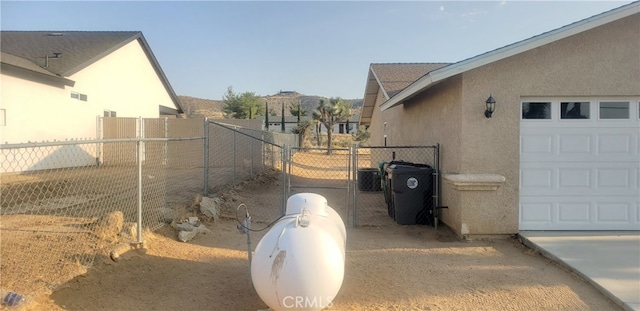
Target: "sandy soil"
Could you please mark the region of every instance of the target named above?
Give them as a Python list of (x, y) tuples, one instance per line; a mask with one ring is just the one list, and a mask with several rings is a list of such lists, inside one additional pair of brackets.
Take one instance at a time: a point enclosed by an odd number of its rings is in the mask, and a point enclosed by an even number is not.
[[(510, 238), (468, 241), (459, 240), (452, 232), (442, 227), (436, 231), (433, 227), (388, 225), (389, 226), (356, 228), (348, 230), (345, 277), (342, 287), (329, 310), (620, 310), (617, 306), (582, 279)], [(185, 243), (177, 241), (175, 230), (168, 226), (144, 236), (148, 247), (146, 254), (136, 250), (125, 253), (117, 263), (101, 257), (88, 272), (60, 286), (53, 293), (32, 299), (22, 310), (258, 310), (267, 308), (251, 287), (247, 256), (247, 236), (237, 233), (235, 220), (231, 217), (223, 217), (217, 221), (204, 223), (213, 231)], [(281, 192), (281, 182), (275, 178), (272, 182), (260, 181), (256, 184), (249, 183), (242, 185), (252, 191), (235, 190), (235, 201), (229, 204), (246, 203), (250, 208)], [(257, 244), (262, 233), (251, 233), (252, 245)], [(327, 197), (330, 206), (333, 198)]]

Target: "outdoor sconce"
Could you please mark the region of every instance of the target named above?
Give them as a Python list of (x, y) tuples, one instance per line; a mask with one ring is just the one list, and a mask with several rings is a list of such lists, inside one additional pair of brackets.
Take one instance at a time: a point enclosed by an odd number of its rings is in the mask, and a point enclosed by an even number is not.
[(496, 100), (490, 95), (488, 99), (485, 101), (486, 107), (485, 113), (484, 113), (486, 118), (491, 118), (493, 111), (494, 113)]

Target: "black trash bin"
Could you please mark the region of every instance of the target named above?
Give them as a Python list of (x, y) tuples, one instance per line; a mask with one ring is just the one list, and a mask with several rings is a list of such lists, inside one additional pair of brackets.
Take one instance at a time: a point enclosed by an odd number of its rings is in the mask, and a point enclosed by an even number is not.
[(382, 191), (381, 185), (381, 181), (380, 172), (378, 168), (362, 168), (358, 169), (358, 173), (357, 177), (358, 183), (358, 189), (361, 191)]
[(417, 165), (397, 164), (391, 164), (386, 169), (387, 174), (385, 181), (390, 195), (390, 199), (388, 203), (388, 213), (397, 223), (403, 225), (426, 224), (433, 225), (434, 221), (433, 208), (433, 169), (427, 165), (421, 164)]

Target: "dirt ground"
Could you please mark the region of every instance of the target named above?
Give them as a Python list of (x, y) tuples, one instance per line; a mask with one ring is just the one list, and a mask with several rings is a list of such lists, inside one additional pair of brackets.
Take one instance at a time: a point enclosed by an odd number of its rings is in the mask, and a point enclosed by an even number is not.
[[(445, 227), (413, 226), (392, 225), (388, 226), (353, 228), (348, 231), (344, 281), (340, 291), (329, 310), (620, 310), (617, 306), (581, 278), (520, 244), (515, 238), (467, 241), (459, 239)], [(88, 272), (60, 286), (52, 293), (34, 298), (20, 309), (30, 310), (258, 310), (267, 308), (251, 286), (247, 255), (247, 237), (237, 232), (235, 220), (231, 217), (223, 217), (217, 221), (204, 224), (213, 231), (185, 243), (177, 241), (175, 230), (168, 226), (145, 236), (147, 252), (132, 251), (125, 253), (117, 263), (101, 257)], [(250, 208), (281, 192), (282, 187), (279, 179), (272, 182), (248, 183), (236, 191), (234, 204), (245, 203)], [(264, 233), (252, 233), (251, 237), (253, 248)], [(327, 197), (330, 206), (334, 198)]]

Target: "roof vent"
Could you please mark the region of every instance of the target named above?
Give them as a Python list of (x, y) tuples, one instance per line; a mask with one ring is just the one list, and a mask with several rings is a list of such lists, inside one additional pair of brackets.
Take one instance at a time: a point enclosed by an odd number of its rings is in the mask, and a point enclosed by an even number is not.
[(47, 36), (62, 36), (65, 34), (61, 33), (48, 33)]

